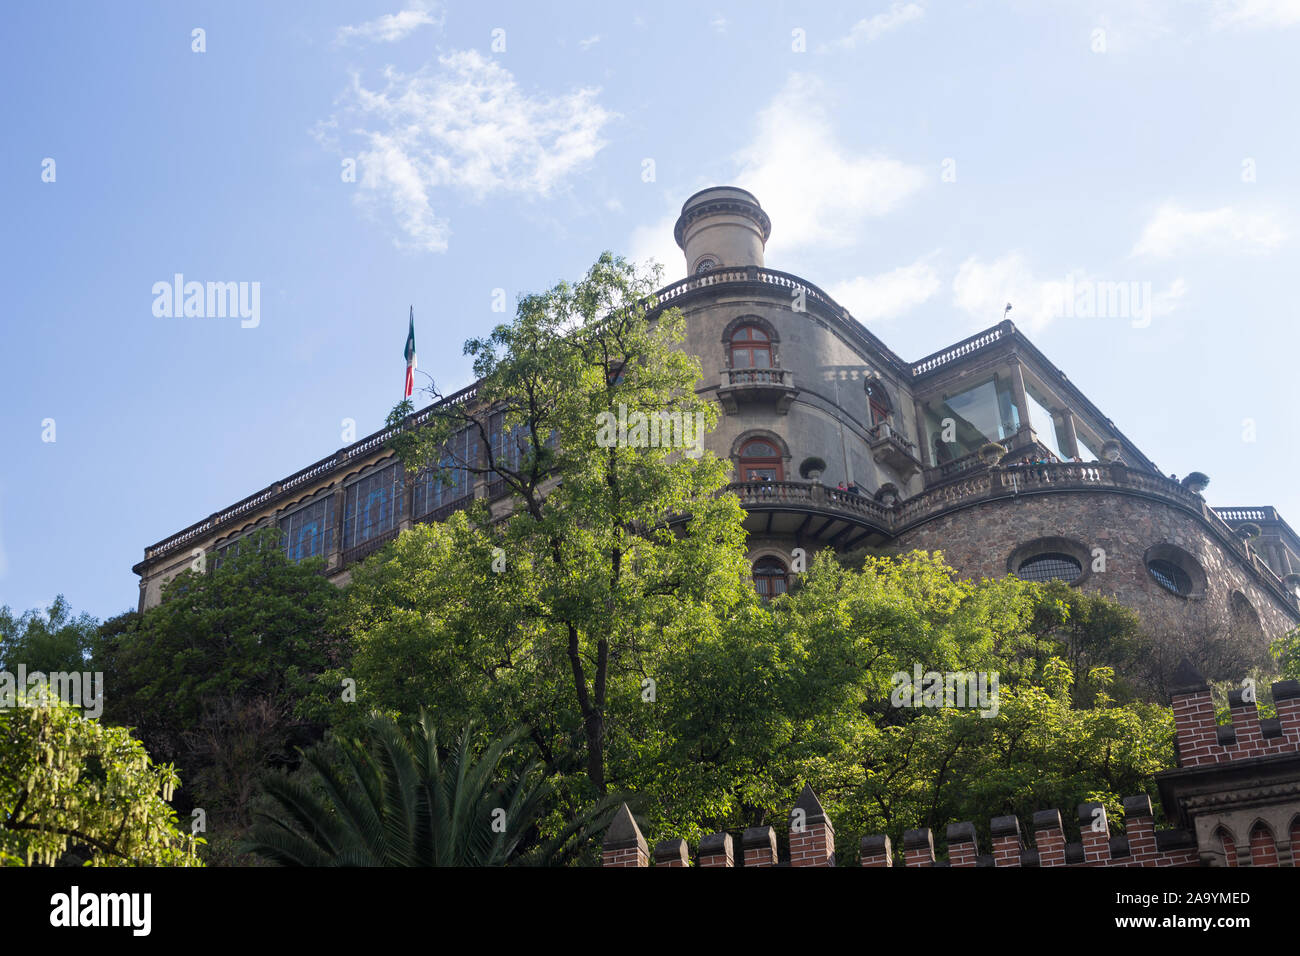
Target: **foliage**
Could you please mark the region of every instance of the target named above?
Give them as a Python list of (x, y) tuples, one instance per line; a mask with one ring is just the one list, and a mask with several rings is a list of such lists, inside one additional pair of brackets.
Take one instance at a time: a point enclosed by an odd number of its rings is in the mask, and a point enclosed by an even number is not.
[[(552, 773), (576, 756), (594, 794), (607, 790), (611, 727), (624, 727), (639, 704), (647, 664), (666, 646), (717, 632), (726, 615), (755, 601), (747, 582), (742, 511), (736, 498), (717, 494), (728, 482), (729, 464), (706, 452), (628, 432), (627, 441), (601, 441), (608, 415), (669, 415), (686, 424), (713, 427), (717, 409), (695, 393), (700, 363), (679, 348), (685, 323), (675, 308), (646, 315), (657, 278), (605, 253), (581, 281), (520, 299), (516, 320), (466, 344), (478, 378), (478, 406), (434, 406), (428, 426), (404, 433), (394, 444), (408, 468), (445, 474), (449, 436), (467, 427), (490, 449), (485, 463), (462, 462), (469, 471), (503, 483), (516, 502), (512, 513), (493, 524), (483, 507), (446, 525), (407, 533), (394, 549), (396, 571), (374, 561), (355, 572), (349, 614), (358, 641), (355, 671), (370, 705), (409, 712), (427, 702), (442, 719), (453, 714), (481, 717), (499, 734), (521, 721)], [(384, 661), (391, 651), (422, 667), (403, 676)], [(491, 413), (502, 414), (506, 443), (492, 442)], [(401, 423), (410, 407), (396, 407), (389, 422)]]
[(245, 823), (255, 779), (264, 768), (293, 762), (295, 747), (317, 741), (324, 729), (303, 716), (312, 700), (327, 693), (316, 681), (322, 672), (343, 662), (346, 644), (334, 637), (335, 616), (342, 593), (324, 578), (320, 559), (291, 562), (278, 545), (278, 532), (268, 528), (251, 537), (238, 553), (202, 572), (186, 569), (165, 587), (163, 603), (139, 615), (125, 615), (105, 624), (96, 642), (94, 659), (107, 684), (104, 720), (135, 728), (152, 753), (181, 765), (191, 785), (187, 803), (204, 806), (211, 824), (228, 817), (236, 824)]
[(341, 766), (336, 767), (319, 747), (304, 755), (305, 762), (315, 773), (314, 786), (283, 777), (270, 777), (266, 783), (267, 794), (279, 804), (277, 813), (258, 812), (248, 849), (285, 866), (458, 866), (547, 865), (568, 861), (606, 827), (616, 802), (611, 796), (564, 824), (553, 838), (538, 841), (538, 821), (546, 811), (553, 784), (541, 778), (535, 764), (515, 772), (501, 772), (502, 759), (524, 734), (521, 730), (481, 747), (481, 737), (470, 722), (445, 757), (441, 752), (432, 720), (425, 713), (408, 733), (391, 719), (376, 714), (367, 724), (365, 740), (335, 741)]
[(85, 861), (86, 865), (109, 866), (150, 865), (200, 865), (195, 850), (202, 841), (178, 830), (175, 812), (166, 804), (180, 781), (172, 765), (154, 765), (143, 746), (123, 728), (110, 727), (77, 714), (76, 710), (56, 700), (33, 701), (23, 698), (17, 707), (0, 708), (0, 865)]
[(1300, 680), (1300, 629), (1296, 629), (1273, 642), (1271, 650), (1272, 655), (1280, 674), (1280, 679)]
[(32, 609), (16, 618), (8, 606), (0, 607), (0, 670), (16, 672), (19, 664), (24, 664), (28, 672), (77, 672), (85, 670), (97, 625), (93, 617), (84, 613), (74, 618), (69, 603), (59, 594), (45, 613)]

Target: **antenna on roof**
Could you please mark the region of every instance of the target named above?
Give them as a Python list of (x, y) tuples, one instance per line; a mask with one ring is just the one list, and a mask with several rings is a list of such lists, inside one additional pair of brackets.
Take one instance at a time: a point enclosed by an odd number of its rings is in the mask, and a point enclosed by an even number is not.
[(1004, 310), (1004, 320), (1007, 314), (1012, 310), (1012, 303), (1008, 302)]

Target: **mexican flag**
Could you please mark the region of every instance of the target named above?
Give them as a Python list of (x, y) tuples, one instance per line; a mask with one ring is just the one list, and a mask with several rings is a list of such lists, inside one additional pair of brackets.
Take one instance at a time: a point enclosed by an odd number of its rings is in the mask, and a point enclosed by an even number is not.
[(404, 356), (406, 360), (406, 367), (404, 396), (408, 398), (413, 394), (414, 375), (416, 368), (416, 352), (413, 311), (413, 305), (411, 307), (409, 331), (404, 350)]

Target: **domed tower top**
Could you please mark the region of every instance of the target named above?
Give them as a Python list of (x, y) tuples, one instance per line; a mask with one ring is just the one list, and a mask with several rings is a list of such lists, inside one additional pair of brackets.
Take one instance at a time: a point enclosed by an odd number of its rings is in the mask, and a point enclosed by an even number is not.
[(771, 233), (771, 221), (753, 195), (744, 189), (729, 186), (708, 188), (698, 192), (685, 201), (674, 229), (675, 242), (684, 250), (688, 273), (694, 275), (720, 267), (764, 266), (764, 246)]

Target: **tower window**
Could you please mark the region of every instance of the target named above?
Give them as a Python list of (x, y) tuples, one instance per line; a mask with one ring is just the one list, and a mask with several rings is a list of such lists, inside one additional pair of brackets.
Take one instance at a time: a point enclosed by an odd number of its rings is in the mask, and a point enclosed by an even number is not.
[(891, 409), (888, 397), (882, 385), (874, 381), (867, 381), (866, 390), (869, 406), (871, 423), (873, 427), (889, 419)]
[(782, 455), (780, 449), (767, 440), (756, 439), (748, 442), (742, 447), (740, 454), (740, 476), (742, 481), (783, 481)]
[(730, 340), (730, 359), (732, 368), (772, 368), (771, 342), (767, 333), (757, 326), (745, 325), (736, 329)]
[(761, 598), (765, 601), (782, 594), (787, 593), (789, 584), (787, 567), (779, 558), (769, 556), (758, 559), (753, 566), (753, 578), (756, 589)]
[(1148, 561), (1147, 568), (1152, 577), (1165, 589), (1180, 596), (1186, 596), (1192, 592), (1192, 582), (1190, 577), (1183, 569), (1168, 561), (1159, 559)]
[(717, 267), (717, 261), (709, 257), (703, 257), (697, 264), (695, 270), (695, 275), (701, 275), (710, 271)]
[(1061, 553), (1042, 553), (1029, 558), (1022, 562), (1017, 569), (1017, 575), (1024, 580), (1042, 582), (1052, 580), (1060, 580), (1070, 583), (1079, 578), (1082, 573), (1082, 564), (1072, 556)]

